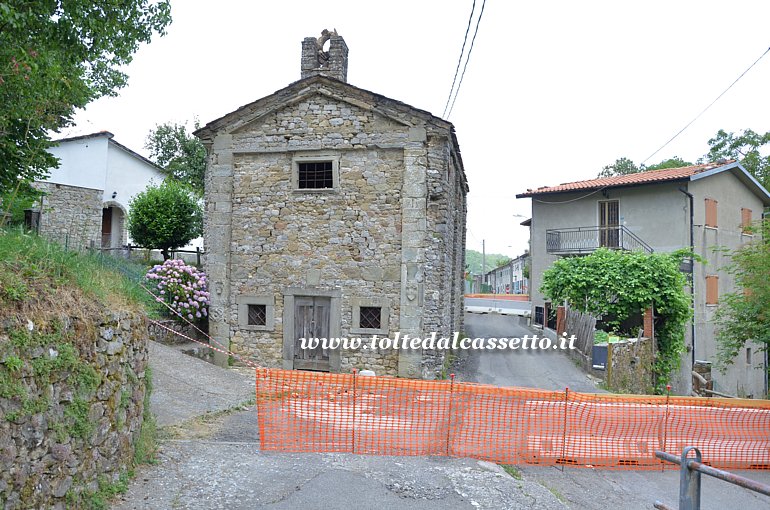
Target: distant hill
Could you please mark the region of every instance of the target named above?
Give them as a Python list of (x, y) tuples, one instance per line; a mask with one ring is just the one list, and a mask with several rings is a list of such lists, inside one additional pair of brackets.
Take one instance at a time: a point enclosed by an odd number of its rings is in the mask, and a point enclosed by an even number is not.
[[(466, 271), (470, 271), (471, 274), (482, 274), (482, 253), (474, 250), (466, 249), (466, 256), (465, 263), (467, 267)], [(486, 253), (486, 271), (489, 271), (497, 267), (502, 263), (511, 258), (507, 255)]]

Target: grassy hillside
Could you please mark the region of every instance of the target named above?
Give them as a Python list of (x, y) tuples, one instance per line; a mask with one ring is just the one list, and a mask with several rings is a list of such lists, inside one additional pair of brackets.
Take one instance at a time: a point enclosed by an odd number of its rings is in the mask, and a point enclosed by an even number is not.
[[(466, 258), (465, 263), (467, 267), (466, 270), (471, 272), (471, 274), (480, 274), (482, 271), (482, 253), (474, 250), (466, 249)], [(498, 267), (499, 263), (503, 261), (511, 258), (505, 255), (486, 253), (486, 272)]]
[[(75, 311), (83, 307), (86, 312), (97, 304), (124, 308), (153, 307), (152, 298), (134, 284), (144, 273), (144, 269), (131, 263), (68, 251), (35, 235), (15, 230), (6, 231), (0, 230), (0, 318), (6, 319), (28, 317), (34, 317), (42, 322), (61, 315), (62, 311)], [(127, 278), (126, 271), (132, 271), (135, 277)], [(116, 265), (120, 265), (123, 271), (118, 271)]]

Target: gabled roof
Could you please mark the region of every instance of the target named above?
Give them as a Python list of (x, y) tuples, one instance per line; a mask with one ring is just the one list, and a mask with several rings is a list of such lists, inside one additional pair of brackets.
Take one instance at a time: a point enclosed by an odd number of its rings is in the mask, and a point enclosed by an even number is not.
[(612, 188), (628, 187), (666, 182), (687, 181), (693, 181), (726, 171), (730, 171), (757, 195), (761, 198), (766, 205), (770, 205), (770, 193), (739, 163), (733, 160), (682, 167), (648, 171), (631, 174), (564, 183), (557, 186), (545, 186), (516, 195), (516, 198), (524, 198), (546, 194), (554, 194), (579, 191), (588, 191)]
[(57, 144), (64, 142), (70, 142), (80, 140), (105, 137), (108, 139), (108, 143), (113, 145), (119, 148), (135, 158), (140, 160), (145, 163), (162, 172), (164, 170), (155, 163), (125, 146), (114, 140), (114, 134), (108, 131), (105, 130), (89, 134), (63, 138), (55, 140), (53, 141)]
[(208, 123), (192, 134), (204, 140), (209, 138), (215, 133), (224, 130), (233, 125), (243, 125), (237, 121), (247, 117), (249, 123), (255, 118), (261, 117), (279, 108), (296, 101), (297, 96), (304, 97), (318, 93), (327, 93), (335, 89), (354, 93), (357, 99), (350, 102), (359, 106), (364, 102), (366, 107), (386, 117), (393, 118), (403, 124), (407, 124), (404, 120), (396, 118), (398, 113), (404, 113), (420, 118), (424, 121), (429, 121), (439, 126), (451, 130), (454, 134), (454, 126), (449, 122), (433, 115), (429, 112), (414, 107), (407, 104), (324, 75), (315, 75), (296, 81), (274, 93), (247, 104), (223, 116)]
[(193, 133), (206, 144), (211, 143), (216, 134), (222, 132), (229, 133), (255, 120), (279, 109), (316, 94), (324, 95), (362, 107), (406, 126), (412, 127), (412, 119), (419, 119), (420, 124), (425, 123), (446, 131), (450, 138), (467, 189), (467, 180), (455, 131), (453, 124), (430, 113), (407, 104), (324, 75), (314, 75), (295, 82), (267, 96), (239, 108), (234, 111), (208, 123)]

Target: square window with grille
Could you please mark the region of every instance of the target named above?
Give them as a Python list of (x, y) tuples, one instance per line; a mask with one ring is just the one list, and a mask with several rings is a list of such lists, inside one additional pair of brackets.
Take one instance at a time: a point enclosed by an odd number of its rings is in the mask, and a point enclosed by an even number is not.
[(381, 307), (362, 306), (360, 309), (359, 327), (363, 329), (381, 329)]
[(334, 187), (334, 178), (333, 165), (331, 161), (325, 161), (321, 162), (299, 162), (298, 166), (297, 185), (299, 189), (330, 189)]
[(248, 310), (247, 325), (252, 326), (265, 326), (266, 324), (267, 312), (266, 305), (262, 304), (248, 304)]

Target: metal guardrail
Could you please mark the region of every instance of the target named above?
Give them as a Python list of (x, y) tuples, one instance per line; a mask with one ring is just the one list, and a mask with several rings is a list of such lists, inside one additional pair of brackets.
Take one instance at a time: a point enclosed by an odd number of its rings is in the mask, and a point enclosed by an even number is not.
[(624, 226), (605, 227), (593, 226), (546, 230), (546, 249), (548, 253), (563, 254), (590, 253), (601, 247), (631, 251), (642, 250), (650, 254), (654, 250), (646, 243)]
[[(701, 462), (702, 458), (701, 453), (697, 447), (685, 447), (680, 457), (662, 451), (656, 450), (654, 455), (662, 460), (680, 465), (679, 510), (700, 510), (701, 482), (701, 473), (708, 475), (756, 492), (770, 496), (770, 486), (732, 473), (711, 467)], [(654, 508), (661, 510), (674, 510), (674, 508), (659, 501), (654, 502)], [(689, 452), (695, 452), (695, 458), (689, 458)]]

